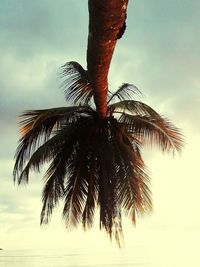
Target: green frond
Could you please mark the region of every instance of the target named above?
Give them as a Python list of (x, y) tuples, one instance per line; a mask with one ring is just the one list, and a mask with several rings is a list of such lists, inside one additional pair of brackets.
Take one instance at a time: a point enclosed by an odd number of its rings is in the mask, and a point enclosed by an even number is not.
[(63, 80), (62, 84), (60, 85), (64, 88), (65, 96), (67, 101), (72, 101), (72, 103), (77, 104), (85, 105), (89, 103), (93, 94), (92, 88), (90, 84), (88, 75), (87, 71), (83, 69), (83, 68), (79, 63), (75, 62), (71, 61), (73, 62), (68, 62), (64, 64), (61, 68), (61, 76)]

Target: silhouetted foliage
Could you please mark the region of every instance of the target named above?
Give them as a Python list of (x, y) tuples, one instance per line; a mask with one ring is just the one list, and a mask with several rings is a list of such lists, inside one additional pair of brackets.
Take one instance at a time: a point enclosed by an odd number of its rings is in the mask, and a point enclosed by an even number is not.
[[(53, 210), (60, 200), (64, 201), (63, 216), (67, 226), (82, 223), (84, 229), (90, 228), (93, 223), (95, 208), (99, 206), (100, 214), (100, 228), (104, 228), (111, 238), (114, 237), (120, 246), (123, 235), (121, 218), (123, 214), (128, 215), (135, 224), (136, 214), (142, 214), (152, 209), (151, 194), (148, 186), (149, 178), (140, 151), (142, 146), (147, 143), (156, 144), (164, 151), (180, 151), (182, 141), (179, 130), (150, 107), (142, 102), (130, 99), (131, 95), (137, 95), (139, 91), (135, 86), (128, 84), (123, 84), (116, 93), (110, 94), (108, 101), (107, 118), (101, 119), (95, 109), (88, 105), (89, 99), (93, 107), (91, 88), (85, 71), (78, 64), (69, 62), (69, 66), (73, 66), (73, 71), (67, 72), (68, 64), (64, 64), (64, 72), (67, 76), (64, 83), (66, 99), (83, 105), (77, 105), (52, 109), (27, 111), (22, 114), (20, 123), (22, 136), (17, 149), (14, 170), (14, 177), (18, 184), (27, 183), (30, 171), (40, 171), (40, 167), (46, 163), (50, 163), (44, 177), (45, 181), (43, 192), (43, 205), (41, 213), (41, 223), (48, 223)], [(117, 97), (120, 102), (113, 102)], [(130, 100), (125, 100), (126, 96)]]

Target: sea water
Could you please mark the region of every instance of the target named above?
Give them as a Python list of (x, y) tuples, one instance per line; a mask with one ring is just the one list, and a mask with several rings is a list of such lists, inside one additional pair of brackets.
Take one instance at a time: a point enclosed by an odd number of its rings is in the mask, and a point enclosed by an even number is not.
[(108, 253), (104, 252), (102, 253), (97, 251), (95, 252), (91, 250), (83, 250), (77, 251), (69, 250), (63, 251), (55, 250), (57, 251), (39, 250), (0, 250), (0, 267), (76, 267), (80, 266), (85, 267), (120, 267), (126, 267), (135, 266), (133, 267), (142, 266), (148, 266), (150, 265), (144, 262), (139, 262), (136, 260), (132, 260), (123, 253)]

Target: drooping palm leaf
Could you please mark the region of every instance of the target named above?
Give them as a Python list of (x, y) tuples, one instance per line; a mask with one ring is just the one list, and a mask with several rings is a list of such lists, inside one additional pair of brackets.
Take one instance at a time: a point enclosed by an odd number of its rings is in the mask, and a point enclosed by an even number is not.
[(123, 113), (119, 119), (120, 122), (125, 124), (127, 130), (130, 134), (134, 136), (144, 144), (151, 144), (158, 145), (161, 150), (166, 152), (173, 151), (171, 152), (180, 151), (183, 143), (183, 139), (179, 129), (177, 128), (170, 122), (168, 120), (161, 117), (148, 116), (132, 115)]
[(122, 101), (114, 103), (108, 106), (108, 110), (109, 109), (111, 114), (113, 114), (119, 112), (123, 112), (127, 113), (127, 112), (134, 115), (144, 115), (151, 116), (155, 118), (160, 118), (160, 115), (152, 108), (148, 105), (142, 102), (134, 100), (122, 100)]
[(66, 173), (66, 165), (65, 152), (64, 154), (62, 150), (60, 153), (57, 153), (46, 173), (45, 177), (46, 183), (45, 183), (43, 191), (42, 196), (43, 205), (41, 213), (41, 224), (46, 223), (48, 223), (54, 207), (58, 204), (59, 200), (63, 197), (64, 189), (64, 180)]
[[(43, 206), (41, 214), (41, 223), (48, 223), (51, 214), (53, 209), (60, 199), (65, 197), (63, 215), (70, 226), (70, 224), (76, 225), (79, 220), (82, 213), (80, 209), (83, 200), (81, 198), (84, 194), (84, 188), (82, 188), (78, 191), (74, 188), (77, 188), (77, 182), (79, 178), (80, 183), (85, 183), (85, 179), (81, 179), (84, 174), (78, 175), (78, 173), (81, 169), (76, 158), (80, 156), (79, 149), (82, 154), (81, 142), (83, 142), (82, 137), (84, 140), (84, 131), (83, 126), (88, 130), (87, 123), (92, 120), (88, 117), (84, 117), (77, 120), (77, 121), (71, 124), (66, 126), (60, 131), (64, 131), (64, 135), (65, 137), (64, 142), (60, 150), (57, 151), (53, 160), (50, 166), (45, 175), (46, 179), (46, 183), (43, 192)], [(85, 166), (85, 158), (82, 158), (80, 162)], [(58, 188), (56, 191), (56, 185)]]
[(83, 69), (83, 68), (79, 63), (75, 62), (71, 62), (65, 63), (61, 68), (61, 76), (63, 79), (62, 86), (65, 90), (65, 96), (67, 101), (72, 101), (72, 103), (84, 105), (88, 104), (93, 94), (92, 88), (90, 83), (87, 71)]
[(87, 176), (87, 188), (85, 204), (82, 215), (82, 220), (83, 228), (86, 230), (92, 227), (94, 218), (95, 209), (97, 201), (98, 187), (97, 179), (98, 175), (98, 170), (96, 157), (92, 154), (92, 150), (87, 156), (88, 162), (85, 172), (87, 173), (86, 178)]
[(93, 110), (87, 106), (80, 106), (78, 107), (66, 107), (41, 110), (25, 111), (21, 116), (21, 120), (20, 122), (22, 137), (19, 142), (18, 148), (17, 148), (15, 156), (16, 159), (14, 169), (14, 177), (15, 179), (19, 176), (22, 171), (27, 160), (29, 160), (31, 156), (37, 149), (39, 147), (49, 140), (54, 130), (58, 130), (62, 124), (71, 123), (75, 122), (82, 112), (87, 117)]
[(117, 90), (117, 91), (112, 94), (111, 95), (108, 101), (108, 105), (114, 100), (116, 99), (114, 98), (118, 98), (121, 101), (131, 99), (133, 99), (133, 96), (137, 95), (141, 95), (141, 93), (139, 89), (134, 85), (133, 84), (123, 83)]
[(112, 114), (114, 115), (118, 107), (124, 107), (132, 114), (142, 113), (142, 115), (131, 115), (120, 111), (121, 116), (116, 118), (112, 116), (102, 120), (95, 111), (87, 106), (55, 109), (50, 110), (26, 112), (22, 121), (22, 127), (25, 127), (24, 135), (21, 140), (19, 149), (16, 155), (14, 174), (20, 184), (23, 180), (27, 183), (30, 170), (38, 170), (43, 163), (51, 161), (50, 166), (45, 175), (45, 183), (43, 191), (43, 205), (41, 213), (41, 223), (48, 223), (53, 210), (60, 200), (64, 200), (63, 217), (67, 226), (76, 226), (81, 221), (85, 230), (93, 225), (95, 207), (99, 205), (100, 213), (100, 228), (104, 228), (111, 238), (115, 238), (119, 246), (123, 240), (122, 221), (122, 216), (125, 212), (135, 224), (137, 215), (152, 210), (151, 195), (148, 187), (149, 179), (140, 151), (145, 139), (151, 143), (157, 143), (164, 151), (173, 149), (178, 150), (181, 144), (181, 136), (175, 128), (148, 106), (140, 102), (130, 102), (122, 101), (122, 105), (118, 102)]
[(146, 168), (143, 161), (141, 157), (139, 143), (137, 139), (131, 139), (123, 124), (117, 123), (113, 131), (113, 141), (114, 139), (113, 148), (115, 151), (115, 155), (118, 159), (117, 161), (119, 165), (118, 171), (119, 173), (118, 179), (119, 183), (118, 189), (119, 191), (119, 198), (122, 206), (126, 209), (127, 213), (132, 213), (133, 217), (132, 218), (135, 223), (135, 212), (141, 213), (145, 210), (151, 210), (151, 203), (150, 192), (147, 186), (149, 179), (146, 172)]
[[(67, 164), (68, 172), (68, 178), (66, 182), (65, 190), (64, 195), (64, 202), (63, 217), (65, 220), (67, 226), (71, 225), (76, 226), (82, 219), (83, 212), (86, 204), (90, 210), (90, 203), (86, 203), (87, 193), (89, 186), (89, 181), (94, 182), (93, 173), (90, 173), (89, 165), (90, 161), (89, 159), (90, 151), (89, 141), (91, 137), (93, 130), (93, 122), (92, 118), (82, 118), (77, 121), (76, 125), (77, 129), (75, 133), (74, 139), (75, 143)], [(91, 221), (93, 220), (93, 216), (91, 212)], [(91, 174), (92, 178), (88, 179)]]
[(57, 134), (50, 139), (36, 150), (30, 158), (27, 164), (23, 170), (18, 178), (18, 185), (22, 182), (28, 182), (28, 179), (30, 170), (38, 171), (39, 172), (42, 165), (51, 160), (52, 160), (56, 153), (61, 150), (64, 143), (65, 143), (66, 137), (66, 136), (70, 134), (70, 127), (68, 127), (66, 131), (63, 131)]

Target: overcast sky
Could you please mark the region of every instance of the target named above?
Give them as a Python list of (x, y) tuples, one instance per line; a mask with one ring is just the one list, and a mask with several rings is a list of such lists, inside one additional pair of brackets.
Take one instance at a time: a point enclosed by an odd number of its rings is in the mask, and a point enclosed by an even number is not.
[[(145, 261), (157, 263), (158, 266), (196, 266), (200, 264), (198, 247), (200, 240), (200, 176), (199, 167), (200, 131), (200, 79), (199, 75), (200, 65), (200, 4), (199, 0), (137, 1), (130, 0), (128, 5), (127, 28), (124, 36), (117, 44), (111, 66), (109, 81), (111, 90), (115, 89), (123, 82), (134, 83), (145, 94), (143, 101), (168, 118), (178, 127), (182, 129), (186, 140), (186, 144), (180, 156), (163, 155), (156, 149), (145, 149), (144, 156), (151, 174), (154, 209), (153, 213), (143, 218), (138, 218), (137, 228), (131, 228), (129, 224), (125, 219), (125, 246), (126, 257), (141, 259), (145, 253)], [(17, 114), (26, 109), (48, 108), (66, 105), (58, 76), (59, 67), (67, 61), (77, 61), (85, 67), (88, 29), (88, 13), (86, 0), (34, 0), (0, 0), (0, 246), (8, 249), (21, 248), (51, 247), (58, 246), (64, 248), (90, 247), (94, 242), (99, 252), (104, 249), (111, 251), (114, 247), (97, 228), (89, 233), (84, 233), (80, 230), (71, 232), (65, 230), (62, 222), (59, 210), (54, 213), (51, 224), (47, 227), (41, 229), (39, 225), (39, 218), (41, 205), (42, 176), (32, 173), (30, 184), (25, 188), (19, 188), (13, 185), (12, 177), (13, 159), (19, 136), (17, 124)], [(166, 265), (160, 265), (167, 252), (168, 257), (165, 259)], [(133, 249), (138, 253), (129, 253)]]

